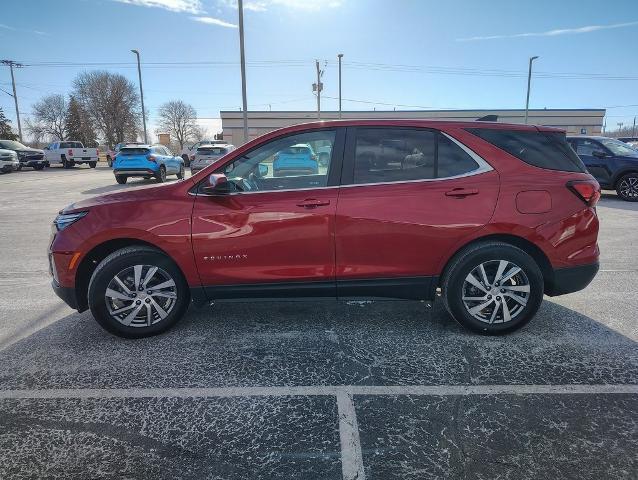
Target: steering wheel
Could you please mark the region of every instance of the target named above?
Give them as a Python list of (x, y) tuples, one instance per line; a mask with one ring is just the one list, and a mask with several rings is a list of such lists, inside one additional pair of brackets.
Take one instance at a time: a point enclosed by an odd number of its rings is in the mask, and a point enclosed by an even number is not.
[(243, 182), (245, 191), (255, 191), (259, 190), (259, 186), (256, 180), (256, 176), (255, 176), (254, 172), (251, 172), (246, 179), (243, 179)]

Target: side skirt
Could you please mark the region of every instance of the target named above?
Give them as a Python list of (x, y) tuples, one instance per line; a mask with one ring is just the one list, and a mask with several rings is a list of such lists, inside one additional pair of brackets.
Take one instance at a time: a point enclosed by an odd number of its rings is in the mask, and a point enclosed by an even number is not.
[(288, 300), (299, 301), (323, 298), (344, 299), (387, 300), (393, 299), (416, 300), (433, 300), (435, 296), (435, 290), (438, 283), (438, 277), (433, 276), (374, 279), (339, 280), (335, 282), (291, 282), (229, 285), (217, 285), (191, 288), (191, 292), (194, 302), (201, 304), (204, 299), (211, 301), (245, 301), (249, 300), (276, 301)]

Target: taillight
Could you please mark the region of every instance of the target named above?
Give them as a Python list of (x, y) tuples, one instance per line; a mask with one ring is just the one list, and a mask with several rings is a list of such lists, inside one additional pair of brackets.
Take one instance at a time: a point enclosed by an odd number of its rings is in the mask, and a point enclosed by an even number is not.
[(600, 198), (601, 194), (599, 183), (594, 180), (575, 180), (573, 181), (569, 181), (566, 185), (572, 192), (589, 206), (594, 207)]
[(152, 155), (148, 155), (146, 156), (147, 160), (148, 160), (152, 162), (156, 163), (156, 156)]
[(73, 155), (73, 151), (72, 149), (68, 149), (68, 154), (71, 158)]

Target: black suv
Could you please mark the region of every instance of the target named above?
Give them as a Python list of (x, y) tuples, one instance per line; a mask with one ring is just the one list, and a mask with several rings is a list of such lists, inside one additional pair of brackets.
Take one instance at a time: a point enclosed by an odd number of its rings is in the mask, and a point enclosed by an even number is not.
[(18, 170), (20, 170), (24, 167), (31, 167), (37, 170), (41, 170), (49, 165), (45, 159), (43, 150), (31, 148), (24, 145), (19, 142), (12, 140), (0, 140), (0, 148), (7, 150), (11, 150), (17, 152), (19, 163)]
[(603, 189), (615, 189), (622, 200), (638, 202), (638, 151), (625, 143), (616, 139), (599, 136), (575, 136), (566, 138), (573, 149), (581, 159), (590, 173), (595, 177)]

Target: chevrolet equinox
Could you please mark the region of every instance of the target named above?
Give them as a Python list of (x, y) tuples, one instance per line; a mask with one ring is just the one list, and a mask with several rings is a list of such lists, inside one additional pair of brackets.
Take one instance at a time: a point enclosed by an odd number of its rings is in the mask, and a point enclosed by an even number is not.
[[(440, 295), (451, 316), (466, 328), (483, 334), (502, 334), (521, 328), (536, 314), (544, 295), (560, 295), (586, 288), (598, 270), (598, 222), (595, 206), (600, 196), (600, 186), (567, 143), (564, 131), (545, 127), (481, 122), (453, 122), (396, 120), (368, 121), (360, 120), (297, 125), (266, 134), (234, 150), (190, 178), (170, 184), (106, 194), (70, 205), (55, 218), (49, 256), (54, 292), (79, 312), (89, 309), (99, 324), (111, 333), (132, 339), (161, 333), (179, 322), (191, 302), (199, 304), (236, 299), (336, 298), (433, 300)], [(307, 145), (314, 151), (330, 151), (330, 156), (313, 171), (283, 172), (273, 167), (282, 153), (298, 145)]]

